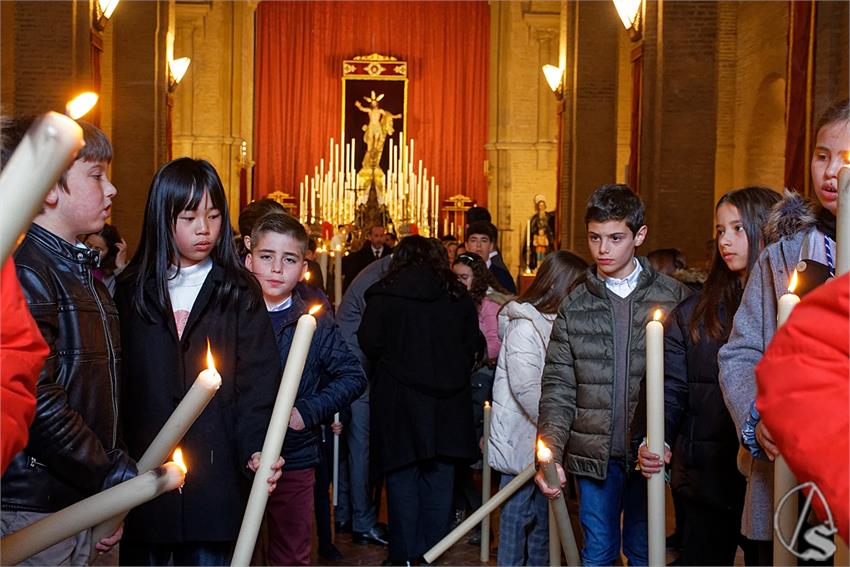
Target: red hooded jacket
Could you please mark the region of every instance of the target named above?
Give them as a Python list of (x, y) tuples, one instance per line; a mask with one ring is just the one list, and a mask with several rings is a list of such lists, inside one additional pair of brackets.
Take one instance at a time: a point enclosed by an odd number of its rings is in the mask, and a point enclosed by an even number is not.
[[(776, 333), (756, 371), (758, 388), (757, 407), (778, 448), (800, 483), (813, 481), (823, 493), (837, 527), (844, 540), (848, 540), (848, 518), (850, 511), (850, 362), (850, 274), (845, 274), (811, 292), (796, 306), (789, 319)], [(825, 519), (823, 508), (815, 497), (812, 502), (820, 518)]]
[(15, 272), (15, 263), (7, 258), (0, 272), (0, 407), (2, 414), (0, 425), (0, 437), (2, 441), (1, 470), (4, 471), (14, 456), (26, 446), (29, 427), (35, 415), (35, 392), (37, 379), (49, 350), (28, 308)]

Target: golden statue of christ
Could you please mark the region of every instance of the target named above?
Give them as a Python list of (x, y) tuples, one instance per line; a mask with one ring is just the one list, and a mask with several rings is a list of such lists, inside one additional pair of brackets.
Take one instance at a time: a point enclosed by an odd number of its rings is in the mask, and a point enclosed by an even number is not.
[(384, 98), (384, 94), (376, 95), (375, 91), (371, 91), (371, 96), (363, 97), (370, 106), (363, 106), (359, 101), (355, 101), (355, 107), (369, 115), (369, 122), (362, 127), (364, 134), (363, 139), (368, 147), (362, 162), (362, 168), (372, 179), (383, 178), (383, 175), (377, 176), (371, 170), (380, 170), (380, 162), (387, 136), (394, 134), (393, 120), (401, 118), (401, 114), (395, 115), (381, 108), (378, 103)]

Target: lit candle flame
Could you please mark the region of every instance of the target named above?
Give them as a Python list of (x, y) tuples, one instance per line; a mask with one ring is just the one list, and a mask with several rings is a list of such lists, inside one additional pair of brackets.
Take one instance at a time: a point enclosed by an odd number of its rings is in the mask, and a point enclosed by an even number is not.
[(308, 283), (311, 278), (311, 273), (308, 271), (306, 271), (304, 276), (304, 280)]
[(537, 455), (538, 461), (543, 462), (549, 462), (552, 458), (552, 454), (550, 449), (544, 443), (541, 438), (538, 438), (537, 445)]
[(182, 449), (178, 447), (175, 450), (172, 457), (172, 461), (180, 467), (184, 474), (187, 474), (188, 469), (183, 457)]
[(788, 291), (789, 293), (793, 293), (797, 286), (798, 282), (798, 273), (796, 269), (795, 269), (792, 276), (788, 287)]
[(314, 315), (320, 311), (321, 309), (321, 304), (317, 304), (310, 308), (308, 312), (310, 315)]
[(66, 104), (66, 114), (76, 121), (93, 109), (99, 98), (97, 94), (93, 92), (84, 92), (73, 99)]
[(490, 409), (490, 403), (489, 401), (485, 401), (484, 404), (484, 408)]
[(216, 369), (214, 364), (214, 360), (211, 351), (210, 342), (208, 338), (207, 340), (208, 349), (207, 354), (207, 365), (208, 369), (215, 371)]
[(662, 319), (663, 315), (663, 311), (660, 309), (656, 309), (654, 313), (653, 320), (655, 321), (659, 321)]

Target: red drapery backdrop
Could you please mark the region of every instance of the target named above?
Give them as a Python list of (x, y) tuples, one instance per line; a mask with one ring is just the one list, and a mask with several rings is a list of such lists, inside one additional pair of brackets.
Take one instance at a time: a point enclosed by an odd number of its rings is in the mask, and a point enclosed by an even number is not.
[(408, 61), (408, 106), (407, 137), (415, 138), (416, 154), (440, 186), (442, 198), (464, 193), (486, 207), (487, 186), (484, 168), (487, 121), (489, 46), (489, 7), (485, 1), (420, 2), (390, 1), (306, 1), (276, 2), (264, 1), (258, 5), (255, 95), (255, 152), (254, 195), (258, 197), (279, 189), (297, 196), (298, 184), (326, 154), (330, 137), (338, 138), (341, 126), (342, 60), (376, 52)]

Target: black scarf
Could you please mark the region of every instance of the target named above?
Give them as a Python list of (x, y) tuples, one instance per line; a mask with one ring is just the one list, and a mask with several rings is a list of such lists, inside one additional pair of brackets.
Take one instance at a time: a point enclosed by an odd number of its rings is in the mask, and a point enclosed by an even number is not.
[(836, 241), (836, 219), (835, 215), (825, 208), (821, 206), (816, 216), (816, 225), (817, 229), (828, 236), (834, 241)]

